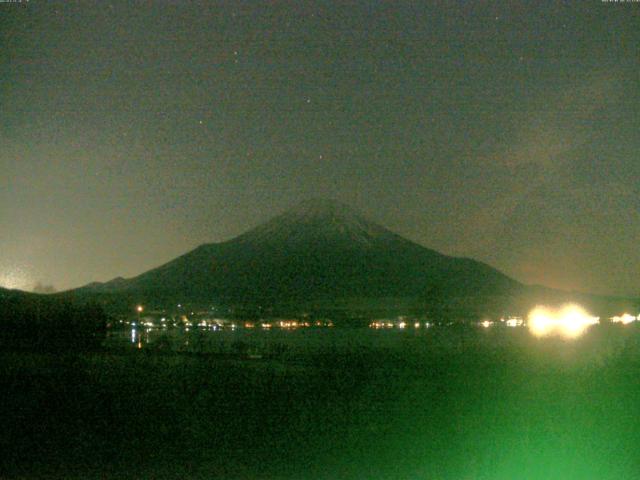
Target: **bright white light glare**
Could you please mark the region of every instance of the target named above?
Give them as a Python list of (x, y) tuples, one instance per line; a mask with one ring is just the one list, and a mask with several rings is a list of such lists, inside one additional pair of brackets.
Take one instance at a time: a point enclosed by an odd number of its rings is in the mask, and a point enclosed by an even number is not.
[(610, 319), (614, 323), (621, 323), (625, 325), (633, 322), (637, 319), (634, 316), (627, 313), (622, 314), (624, 315), (619, 316), (615, 316)]
[(530, 332), (537, 336), (545, 336), (555, 334), (559, 334), (568, 338), (576, 338), (585, 332), (588, 327), (599, 322), (599, 318), (591, 316), (580, 306), (573, 304), (567, 304), (557, 310), (542, 306), (535, 307), (528, 315), (528, 325)]

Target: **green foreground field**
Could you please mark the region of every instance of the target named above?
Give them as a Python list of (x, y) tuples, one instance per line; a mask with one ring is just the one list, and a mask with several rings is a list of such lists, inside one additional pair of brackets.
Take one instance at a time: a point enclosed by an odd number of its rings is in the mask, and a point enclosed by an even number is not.
[(244, 479), (599, 479), (633, 479), (640, 471), (640, 328), (597, 327), (579, 340), (534, 339), (525, 331), (440, 330), (427, 335), (399, 337), (396, 347), (327, 348), (321, 352), (256, 360), (201, 354), (121, 351), (75, 354), (0, 353), (0, 478), (129, 479), (133, 478)]

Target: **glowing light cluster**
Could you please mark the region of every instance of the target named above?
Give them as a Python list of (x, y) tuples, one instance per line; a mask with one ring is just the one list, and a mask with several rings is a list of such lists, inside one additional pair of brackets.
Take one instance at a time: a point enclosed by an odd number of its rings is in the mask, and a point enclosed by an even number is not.
[(624, 315), (619, 316), (615, 316), (610, 319), (614, 323), (621, 323), (625, 325), (629, 324), (635, 321), (636, 321), (636, 317), (627, 313), (622, 314)]
[(504, 323), (507, 327), (519, 327), (524, 325), (524, 320), (520, 317), (510, 317), (506, 319), (502, 318), (501, 319), (500, 321)]
[[(418, 321), (411, 323), (407, 321), (403, 320), (396, 321), (384, 320), (375, 320), (369, 323), (369, 328), (376, 329), (391, 329), (395, 328), (402, 329), (410, 329), (411, 326), (416, 329), (424, 328), (428, 328), (432, 326), (429, 322), (424, 322), (424, 324)], [(333, 326), (330, 321), (326, 326)]]
[(569, 304), (557, 309), (553, 309), (542, 306), (538, 306), (531, 311), (528, 316), (528, 325), (530, 332), (537, 336), (560, 335), (569, 338), (576, 338), (585, 332), (587, 328), (599, 322), (599, 318), (592, 316), (581, 307), (574, 304)]

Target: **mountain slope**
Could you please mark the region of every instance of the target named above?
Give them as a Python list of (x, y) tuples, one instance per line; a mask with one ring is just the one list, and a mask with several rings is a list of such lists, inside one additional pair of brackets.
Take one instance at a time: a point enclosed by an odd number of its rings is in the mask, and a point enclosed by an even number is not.
[(309, 200), (263, 224), (227, 242), (204, 245), (166, 264), (130, 279), (118, 279), (102, 284), (91, 284), (78, 290), (84, 293), (123, 294), (129, 297), (162, 302), (189, 302), (265, 304), (287, 301), (323, 300), (330, 301), (347, 298), (413, 297), (418, 298), (514, 294), (522, 288), (520, 284), (487, 265), (470, 259), (449, 257), (409, 241), (390, 231), (365, 219), (343, 204), (325, 200)]

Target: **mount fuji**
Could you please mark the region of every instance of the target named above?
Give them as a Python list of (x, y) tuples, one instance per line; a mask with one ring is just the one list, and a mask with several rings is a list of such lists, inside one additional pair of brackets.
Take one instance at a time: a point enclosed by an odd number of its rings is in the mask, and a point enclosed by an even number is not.
[(523, 285), (485, 264), (471, 259), (447, 256), (403, 238), (387, 229), (366, 219), (344, 204), (332, 200), (312, 199), (303, 202), (291, 209), (233, 239), (220, 243), (205, 244), (163, 265), (129, 279), (118, 278), (105, 283), (93, 283), (72, 292), (76, 295), (87, 295), (166, 305), (181, 303), (241, 305), (271, 305), (311, 302), (322, 304), (366, 299), (378, 302), (388, 299), (411, 299), (419, 301), (505, 296), (515, 295), (522, 290)]

